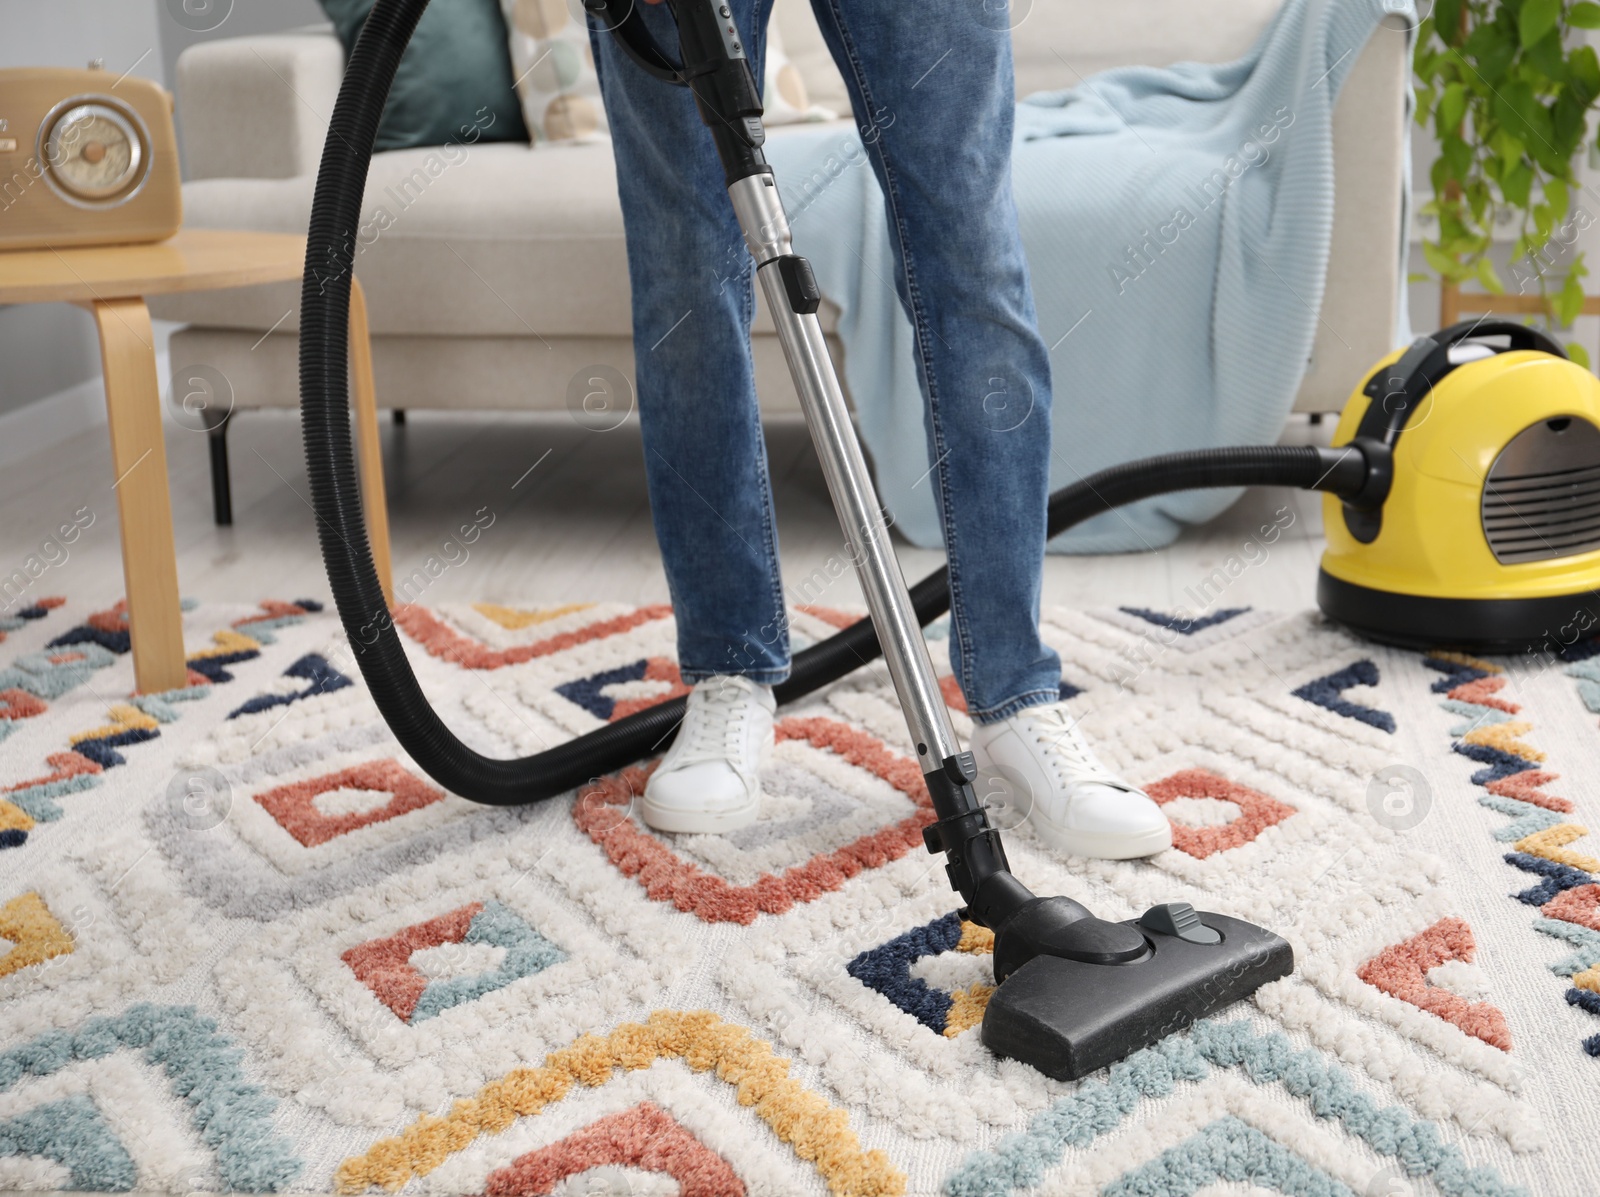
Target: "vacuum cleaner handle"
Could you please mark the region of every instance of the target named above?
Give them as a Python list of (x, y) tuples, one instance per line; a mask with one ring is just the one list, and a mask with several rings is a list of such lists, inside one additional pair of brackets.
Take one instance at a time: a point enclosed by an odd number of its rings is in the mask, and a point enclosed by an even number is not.
[(1555, 339), (1541, 329), (1507, 320), (1485, 320), (1481, 319), (1461, 322), (1433, 334), (1431, 339), (1441, 346), (1452, 346), (1463, 341), (1503, 335), (1509, 338), (1509, 350), (1536, 350), (1566, 359), (1566, 351)]
[(659, 44), (643, 19), (639, 0), (582, 0), (587, 11), (618, 38), (623, 49), (633, 61), (659, 80), (691, 88), (702, 120), (712, 134), (729, 186), (737, 179), (771, 172), (760, 150), (765, 140), (760, 96), (741, 35), (724, 0), (665, 0), (677, 29), (681, 62)]
[(668, 83), (686, 85), (682, 66), (659, 44), (643, 21), (639, 7), (639, 0), (583, 0), (584, 9), (595, 18), (603, 30), (614, 34), (629, 57), (650, 75)]
[(1561, 345), (1543, 331), (1509, 320), (1480, 320), (1460, 322), (1434, 334), (1417, 338), (1395, 362), (1374, 372), (1362, 390), (1372, 400), (1358, 426), (1356, 437), (1382, 441), (1392, 448), (1414, 412), (1440, 380), (1460, 363), (1450, 361), (1450, 350), (1461, 342), (1495, 336), (1506, 336), (1510, 343), (1507, 350), (1541, 351), (1564, 359), (1567, 355)]
[(1368, 481), (1359, 493), (1347, 498), (1342, 509), (1347, 529), (1359, 543), (1371, 544), (1382, 528), (1382, 509), (1393, 485), (1393, 453), (1412, 416), (1440, 381), (1460, 364), (1451, 360), (1450, 351), (1461, 342), (1502, 335), (1510, 341), (1506, 351), (1522, 350), (1543, 352), (1565, 359), (1566, 353), (1560, 344), (1540, 329), (1506, 320), (1481, 319), (1459, 322), (1430, 336), (1419, 337), (1392, 363), (1375, 371), (1362, 389), (1370, 401), (1349, 444), (1363, 453), (1368, 467)]

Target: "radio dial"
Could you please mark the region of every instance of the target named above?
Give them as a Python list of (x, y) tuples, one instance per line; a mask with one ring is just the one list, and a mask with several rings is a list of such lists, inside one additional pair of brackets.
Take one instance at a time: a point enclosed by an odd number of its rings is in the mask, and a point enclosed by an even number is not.
[(47, 177), (69, 200), (106, 207), (126, 201), (138, 189), (148, 169), (148, 158), (137, 122), (138, 118), (108, 98), (95, 97), (67, 102), (49, 115), (41, 129), (42, 157)]

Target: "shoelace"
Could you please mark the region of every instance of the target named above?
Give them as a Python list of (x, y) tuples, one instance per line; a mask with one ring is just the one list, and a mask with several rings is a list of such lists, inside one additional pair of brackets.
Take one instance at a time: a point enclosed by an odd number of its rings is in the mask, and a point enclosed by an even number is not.
[(1046, 754), (1059, 782), (1075, 784), (1091, 781), (1121, 784), (1094, 754), (1078, 730), (1076, 722), (1065, 710), (1057, 706), (1045, 706), (1024, 711), (1024, 716), (1037, 744), (1052, 749)]
[(696, 686), (690, 696), (682, 733), (689, 738), (678, 758), (684, 764), (710, 760), (739, 760), (742, 755), (749, 715), (750, 696), (734, 683), (715, 681)]

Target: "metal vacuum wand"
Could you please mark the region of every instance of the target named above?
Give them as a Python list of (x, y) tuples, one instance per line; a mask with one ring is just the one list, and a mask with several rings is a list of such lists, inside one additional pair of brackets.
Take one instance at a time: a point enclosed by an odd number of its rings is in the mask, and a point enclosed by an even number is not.
[(984, 1019), (983, 1040), (992, 1051), (1025, 1060), (1053, 1076), (1076, 1076), (1109, 1062), (1292, 970), (1292, 951), (1282, 939), (1248, 923), (1209, 913), (1205, 921), (1185, 902), (1154, 907), (1135, 923), (1103, 921), (1070, 897), (1037, 897), (1011, 874), (1002, 844), (974, 790), (976, 762), (958, 743), (818, 319), (819, 290), (809, 261), (793, 252), (790, 227), (762, 149), (765, 139), (760, 96), (730, 7), (717, 0), (667, 0), (678, 30), (681, 63), (654, 41), (634, 0), (583, 0), (639, 66), (667, 82), (689, 87), (717, 148), (731, 200), (779, 336), (937, 816), (923, 832), (928, 851), (945, 854), (948, 879), (967, 904), (963, 916), (995, 931), (994, 970), (999, 983)]
[(729, 192), (800, 398), (801, 405), (884, 655), (939, 821), (928, 829), (928, 848), (946, 853), (951, 883), (969, 903), (972, 918), (993, 927), (1032, 896), (1011, 877), (1001, 843), (974, 791), (976, 768), (972, 754), (962, 749), (937, 680), (818, 318), (820, 295), (809, 261), (792, 250), (789, 225), (771, 173), (759, 173), (731, 180)]
[(939, 819), (924, 835), (929, 851), (945, 853), (950, 881), (968, 903), (970, 919), (994, 928), (1035, 896), (1011, 876), (1000, 840), (973, 788), (977, 768), (970, 752), (963, 751), (948, 714), (816, 312), (821, 298), (809, 261), (793, 252), (790, 228), (770, 166), (765, 162), (761, 99), (739, 33), (727, 5), (714, 0), (668, 0), (677, 25), (683, 61), (678, 65), (651, 37), (635, 4), (585, 0), (586, 6), (611, 26), (634, 61), (656, 76), (689, 87), (720, 155), (731, 201), (777, 328), (807, 423)]

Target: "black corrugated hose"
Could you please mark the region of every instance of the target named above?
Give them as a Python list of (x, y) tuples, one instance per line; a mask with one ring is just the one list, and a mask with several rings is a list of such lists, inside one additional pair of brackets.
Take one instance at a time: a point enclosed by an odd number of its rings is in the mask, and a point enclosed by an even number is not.
[[(546, 799), (663, 750), (684, 714), (684, 699), (670, 700), (537, 755), (509, 760), (488, 758), (465, 746), (433, 711), (417, 682), (389, 613), (371, 556), (352, 453), (347, 380), (350, 281), (365, 183), (378, 124), (398, 63), (428, 0), (377, 0), (352, 53), (329, 127), (314, 196), (302, 296), (300, 358), (303, 434), (319, 538), (333, 596), (356, 659), (379, 710), (408, 754), (441, 786), (472, 801), (495, 805), (519, 805)], [(1192, 489), (1262, 485), (1353, 491), (1365, 474), (1356, 454), (1305, 447), (1246, 447), (1174, 454), (1113, 467), (1050, 496), (1048, 528), (1052, 536), (1100, 512), (1144, 497)], [(865, 619), (796, 656), (791, 678), (776, 689), (779, 702), (789, 702), (847, 674), (882, 655), (872, 624)], [(911, 593), (920, 623), (926, 624), (949, 609), (948, 573), (942, 568), (916, 584)]]

